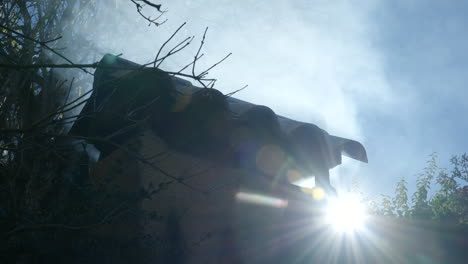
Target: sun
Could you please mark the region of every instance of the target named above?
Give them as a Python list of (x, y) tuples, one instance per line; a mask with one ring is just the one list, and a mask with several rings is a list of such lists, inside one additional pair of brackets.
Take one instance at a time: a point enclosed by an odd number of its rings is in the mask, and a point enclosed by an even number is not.
[(353, 195), (347, 195), (331, 199), (328, 204), (326, 210), (326, 221), (335, 231), (339, 232), (348, 233), (352, 233), (363, 229), (367, 218), (366, 210), (364, 205), (357, 196)]

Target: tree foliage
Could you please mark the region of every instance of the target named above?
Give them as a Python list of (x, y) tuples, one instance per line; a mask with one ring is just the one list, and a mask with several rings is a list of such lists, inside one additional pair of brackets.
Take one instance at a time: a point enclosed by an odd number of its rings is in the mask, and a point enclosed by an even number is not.
[(451, 169), (440, 168), (437, 163), (437, 154), (432, 153), (423, 172), (418, 175), (416, 185), (416, 190), (411, 196), (411, 202), (409, 198), (406, 179), (402, 178), (397, 182), (393, 197), (391, 196), (383, 196), (379, 205), (374, 208), (374, 212), (379, 215), (401, 218), (406, 218), (418, 220), (432, 220), (440, 222), (467, 225), (468, 221), (468, 182), (468, 155), (464, 154), (452, 157), (450, 160)]
[[(89, 70), (76, 65), (83, 62), (95, 61), (99, 55), (89, 38), (111, 38), (115, 32), (97, 35), (95, 21), (101, 10), (96, 0), (7, 0), (0, 2), (0, 94), (0, 263), (49, 263), (53, 260), (58, 263), (81, 260), (85, 262), (87, 257), (106, 256), (105, 252), (89, 255), (98, 249), (113, 248), (107, 243), (86, 231), (114, 220), (128, 210), (128, 205), (122, 203), (136, 198), (120, 197), (116, 191), (110, 195), (102, 185), (91, 188), (87, 179), (90, 158), (86, 150), (88, 146), (84, 140), (65, 137), (70, 124), (76, 120), (78, 111), (89, 99), (89, 88), (93, 73)], [(67, 70), (54, 68), (55, 64), (66, 64), (70, 66)], [(143, 5), (139, 3), (138, 12), (144, 12)], [(118, 8), (110, 4), (107, 9)], [(17, 64), (29, 67), (16, 68)]]
[[(6, 67), (1, 67), (0, 72), (0, 199), (0, 263), (30, 262), (33, 258), (40, 263), (51, 259), (44, 257), (63, 247), (71, 231), (93, 225), (108, 219), (107, 213), (102, 214), (103, 209), (90, 201), (97, 196), (92, 196), (83, 183), (78, 181), (79, 176), (87, 174), (86, 168), (87, 156), (81, 150), (85, 145), (79, 141), (65, 143), (58, 135), (63, 135), (86, 96), (85, 88), (89, 83), (91, 72), (79, 69), (59, 70), (48, 67), (38, 67), (20, 70)], [(88, 49), (86, 40), (79, 32), (92, 28), (95, 14), (96, 1), (68, 0), (26, 1), (22, 0), (7, 0), (0, 3), (0, 63), (11, 65), (34, 65), (60, 63), (72, 64), (88, 60), (95, 54)], [(56, 261), (61, 262), (60, 257), (58, 253)]]
[[(58, 263), (83, 262), (107, 262), (116, 263), (117, 259), (126, 263), (137, 261), (132, 256), (136, 239), (141, 242), (149, 239), (146, 234), (136, 234), (124, 241), (109, 241), (90, 231), (114, 221), (122, 221), (138, 213), (145, 219), (158, 222), (157, 212), (135, 212), (137, 202), (155, 196), (164, 186), (132, 193), (119, 192), (119, 187), (106, 183), (92, 185), (89, 178), (90, 162), (90, 138), (74, 137), (67, 132), (71, 124), (83, 116), (78, 114), (82, 106), (92, 99), (90, 89), (93, 72), (99, 65), (97, 61), (102, 55), (94, 44), (122, 33), (119, 25), (125, 23), (118, 14), (122, 1), (70, 0), (7, 0), (0, 2), (0, 207), (0, 263), (13, 263), (22, 262), (49, 263), (53, 260)], [(184, 22), (160, 47), (154, 59), (139, 70), (159, 71), (159, 67), (166, 59), (187, 47), (195, 37), (188, 37), (175, 44), (171, 41), (185, 24)], [(206, 30), (197, 53), (189, 63), (177, 72), (167, 73), (193, 79), (206, 88), (213, 87), (216, 80), (207, 77), (209, 71), (226, 59), (230, 54), (206, 69), (196, 73), (196, 63), (203, 55), (202, 51)], [(160, 5), (146, 0), (124, 0), (135, 9), (135, 15), (149, 24), (157, 27), (165, 22), (161, 17), (165, 12)], [(123, 116), (131, 121), (129, 127), (137, 124), (139, 120), (131, 120), (131, 116)], [(104, 15), (107, 23), (97, 23), (99, 17)], [(111, 140), (106, 138), (102, 143), (112, 145)], [(130, 254), (125, 262), (124, 252)], [(117, 132), (112, 130), (110, 138)], [(139, 157), (138, 162), (146, 162)]]

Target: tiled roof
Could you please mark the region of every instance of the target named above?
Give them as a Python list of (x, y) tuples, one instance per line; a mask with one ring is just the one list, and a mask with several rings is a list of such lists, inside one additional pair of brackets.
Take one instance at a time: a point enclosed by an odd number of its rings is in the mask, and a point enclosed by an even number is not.
[[(107, 138), (118, 144), (137, 133), (143, 124), (149, 125), (154, 132), (176, 150), (225, 163), (229, 166), (240, 166), (270, 175), (280, 174), (295, 168), (302, 177), (315, 175), (318, 182), (325, 186), (329, 185), (329, 169), (341, 164), (342, 155), (367, 163), (366, 151), (360, 142), (330, 135), (324, 130), (313, 124), (296, 121), (276, 114), (268, 107), (254, 104), (231, 97), (225, 96), (216, 90), (197, 87), (187, 80), (170, 76), (163, 71), (152, 68), (142, 68), (137, 64), (112, 55), (105, 55), (100, 63), (101, 67), (96, 70), (91, 98), (81, 112), (81, 117), (75, 123), (69, 133), (92, 138)], [(104, 156), (115, 149), (115, 145), (105, 143), (95, 139), (94, 144)]]

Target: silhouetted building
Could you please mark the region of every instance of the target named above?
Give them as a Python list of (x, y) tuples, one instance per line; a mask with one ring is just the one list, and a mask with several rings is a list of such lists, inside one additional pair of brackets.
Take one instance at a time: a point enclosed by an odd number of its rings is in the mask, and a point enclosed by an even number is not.
[[(341, 164), (342, 154), (360, 161), (367, 162), (366, 150), (359, 142), (330, 135), (315, 125), (296, 121), (277, 115), (269, 108), (226, 96), (214, 89), (196, 87), (186, 80), (170, 76), (161, 70), (146, 68), (112, 55), (105, 55), (95, 73), (93, 93), (70, 131), (72, 135), (83, 137), (100, 151), (99, 161), (92, 167), (91, 180), (97, 184), (106, 184), (110, 192), (122, 197), (122, 201), (132, 201), (138, 210), (130, 216), (101, 229), (101, 234), (123, 239), (140, 236), (139, 243), (144, 248), (147, 241), (149, 246), (138, 255), (143, 259), (160, 263), (273, 263), (284, 263), (281, 259), (290, 258), (303, 247), (303, 239), (312, 239), (305, 234), (292, 237), (291, 233), (316, 231), (320, 228), (312, 221), (317, 208), (313, 206), (335, 192), (329, 181), (329, 169)], [(309, 177), (315, 177), (318, 188), (309, 190), (296, 186), (291, 183)], [(304, 223), (304, 219), (310, 219), (310, 225)]]

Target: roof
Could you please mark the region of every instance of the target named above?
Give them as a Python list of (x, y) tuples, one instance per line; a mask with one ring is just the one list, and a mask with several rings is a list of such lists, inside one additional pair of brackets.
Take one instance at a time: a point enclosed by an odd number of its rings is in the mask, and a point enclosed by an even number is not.
[[(116, 147), (141, 129), (142, 124), (152, 130), (175, 150), (224, 163), (228, 166), (239, 166), (270, 175), (277, 175), (296, 167), (302, 177), (313, 176), (324, 184), (329, 184), (329, 169), (341, 164), (342, 155), (367, 163), (367, 154), (362, 144), (357, 141), (330, 135), (324, 130), (313, 124), (296, 121), (276, 114), (268, 107), (254, 104), (224, 95), (217, 90), (197, 87), (187, 80), (171, 76), (161, 70), (154, 68), (146, 68), (122, 58), (108, 54), (103, 57), (95, 74), (92, 94), (69, 133), (75, 135), (88, 137), (104, 157), (113, 151)], [(100, 139), (106, 138), (114, 143), (110, 144)], [(291, 178), (296, 176), (286, 175)]]

